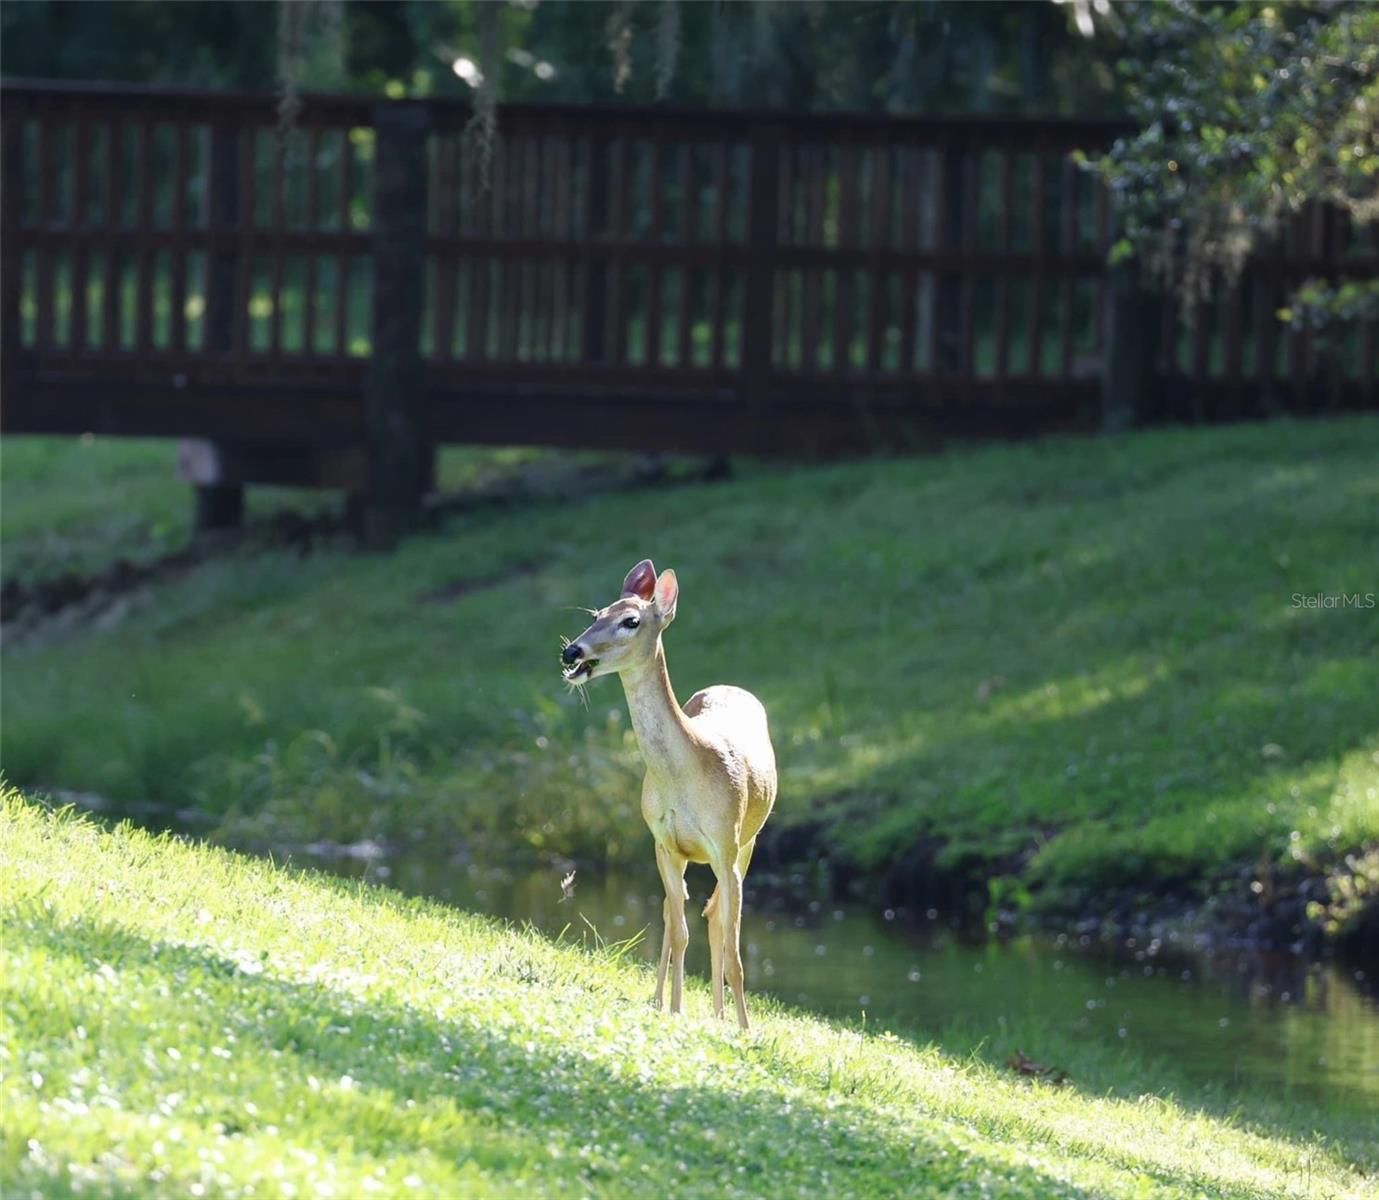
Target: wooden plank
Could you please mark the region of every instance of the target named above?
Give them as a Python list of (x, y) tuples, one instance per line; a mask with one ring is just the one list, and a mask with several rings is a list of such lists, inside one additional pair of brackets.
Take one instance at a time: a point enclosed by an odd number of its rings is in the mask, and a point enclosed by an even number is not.
[[(655, 365), (661, 361), (661, 326), (662, 316), (661, 293), (663, 278), (654, 259), (646, 264), (646, 356), (648, 364)], [(650, 226), (652, 242), (658, 245), (662, 242), (662, 233), (664, 222), (664, 148), (660, 138), (654, 138), (650, 144)]]
[[(341, 252), (336, 259), (335, 335), (335, 352), (340, 355), (348, 354), (348, 297), (352, 258), (348, 252)], [(353, 231), (352, 204), (355, 183), (354, 152), (349, 130), (342, 130), (339, 170), (340, 174), (339, 215), (341, 233), (347, 233)]]
[[(1070, 157), (1064, 157), (1061, 170), (1060, 207), (1060, 248), (1063, 255), (1072, 255), (1076, 249), (1076, 220), (1077, 212), (1076, 193), (1077, 167)], [(1059, 330), (1061, 374), (1065, 379), (1072, 375), (1074, 347), (1074, 291), (1072, 277), (1064, 276), (1059, 283)]]
[(17, 397), (23, 396), (21, 360), (22, 353), (22, 253), (18, 238), (22, 222), (27, 170), (24, 143), (24, 118), (11, 110), (0, 110), (0, 178), (5, 182), (0, 191), (0, 400), (0, 423), (6, 422)]
[(208, 255), (204, 282), (206, 303), (202, 351), (212, 363), (227, 357), (234, 351), (236, 333), (235, 304), (239, 274), (240, 233), (242, 228), (240, 218), (243, 189), (239, 175), (242, 163), (243, 132), (232, 125), (212, 125), (209, 131), (209, 156), (206, 166), (208, 183), (205, 189), (208, 230), (220, 236)]
[(270, 244), (270, 353), (276, 357), (281, 353), (282, 339), (282, 285), (284, 262), (284, 253), (281, 237), (286, 225), (285, 210), (285, 178), (288, 143), (286, 132), (280, 128), (273, 135), (273, 152), (270, 211), (271, 229)]
[(722, 252), (728, 241), (728, 198), (727, 143), (721, 141), (714, 144), (712, 154), (712, 193), (711, 228), (713, 232), (713, 241), (718, 253), (716, 267), (709, 272), (710, 362), (714, 368), (723, 368), (726, 337), (725, 320), (727, 285), (723, 264)]
[[(916, 251), (921, 244), (920, 198), (922, 194), (919, 177), (921, 164), (920, 151), (908, 147), (902, 150), (901, 205), (899, 228), (899, 250)], [(919, 272), (909, 263), (903, 265), (900, 274), (901, 299), (900, 314), (900, 370), (903, 375), (915, 371), (917, 308), (917, 293), (919, 285)]]
[[(692, 144), (682, 144), (678, 149), (678, 183), (681, 201), (676, 242), (687, 250), (694, 240), (695, 217), (697, 213), (697, 195), (694, 184), (694, 150)], [(679, 267), (677, 276), (679, 287), (677, 298), (676, 325), (676, 364), (687, 367), (691, 361), (691, 338), (693, 299), (691, 268), (688, 260)]]
[(1240, 280), (1227, 290), (1222, 301), (1223, 375), (1226, 385), (1226, 397), (1229, 408), (1228, 417), (1238, 417), (1243, 415), (1243, 300)]
[[(1192, 313), (1191, 338), (1191, 365), (1190, 372), (1194, 384), (1209, 379), (1209, 348), (1210, 326), (1214, 306), (1211, 300), (1199, 296)], [(1197, 398), (1205, 394), (1202, 390), (1194, 386), (1192, 390), (1194, 405), (1198, 402)], [(1199, 420), (1203, 414), (1194, 407), (1194, 417)]]
[[(122, 180), (122, 156), (120, 151), (122, 126), (113, 120), (107, 123), (104, 148), (103, 193), (102, 209), (106, 234), (113, 234), (121, 226)], [(122, 257), (117, 247), (112, 243), (106, 250), (103, 263), (102, 305), (100, 346), (109, 350), (118, 349), (120, 342), (120, 296), (119, 285), (122, 272)]]
[[(574, 233), (575, 184), (572, 140), (568, 132), (562, 131), (553, 140), (553, 188), (552, 235), (560, 241), (573, 241)], [(550, 329), (547, 346), (547, 358), (551, 361), (565, 361), (569, 353), (568, 327), (569, 323), (568, 282), (569, 268), (565, 260), (556, 260), (552, 265)]]
[(1267, 398), (1273, 394), (1276, 368), (1278, 324), (1275, 299), (1278, 278), (1277, 247), (1275, 242), (1260, 258), (1253, 271), (1253, 286), (1252, 290), (1255, 355), (1253, 379), (1261, 393)]
[[(1111, 234), (1111, 217), (1107, 185), (1094, 175), (1091, 179), (1094, 199), (1094, 237), (1092, 249), (1104, 259), (1109, 253)], [(1093, 312), (1099, 314), (1104, 312), (1107, 287), (1107, 273), (1104, 269), (1095, 276), (1093, 299)], [(1105, 351), (1103, 321), (1094, 320), (1094, 348), (1099, 355)]]
[[(533, 362), (548, 362), (550, 353), (553, 276), (553, 262), (549, 257), (541, 256), (533, 260), (532, 270), (533, 304), (528, 354)], [(535, 192), (535, 234), (552, 239), (555, 201), (554, 188), (555, 168), (554, 147), (545, 136), (533, 139)]]
[[(1001, 379), (1009, 375), (1010, 323), (1010, 285), (1008, 273), (996, 278), (994, 329), (995, 347), (995, 375)], [(1013, 249), (1014, 185), (1013, 155), (1008, 151), (1000, 153), (998, 183), (1001, 207), (999, 232), (1000, 248), (1009, 254)]]
[(580, 343), (577, 358), (586, 363), (604, 362), (607, 352), (607, 293), (609, 266), (606, 256), (595, 253), (595, 243), (608, 240), (608, 196), (610, 143), (602, 139), (585, 139), (582, 211), (586, 225), (582, 242), (583, 249), (575, 282), (578, 289), (575, 307), (580, 320)]
[[(37, 166), (37, 200), (36, 223), (40, 228), (51, 227), (55, 222), (54, 210), (57, 187), (57, 167), (55, 150), (56, 130), (52, 116), (45, 113), (35, 122), (38, 143)], [(35, 296), (35, 347), (46, 350), (53, 345), (54, 310), (53, 267), (56, 247), (36, 249)]]
[(154, 219), (154, 204), (156, 183), (154, 171), (154, 125), (149, 119), (139, 124), (139, 163), (137, 228), (140, 234), (136, 254), (137, 274), (136, 329), (136, 344), (141, 351), (147, 352), (153, 348), (153, 278), (154, 270), (152, 252), (147, 236), (152, 230)]
[[(837, 148), (839, 209), (837, 245), (853, 247), (858, 244), (857, 212), (858, 208), (859, 176), (857, 148), (845, 142)], [(850, 371), (855, 296), (853, 272), (841, 268), (835, 274), (834, 310), (833, 316), (834, 370)]]
[[(805, 148), (802, 166), (806, 179), (804, 244), (811, 248), (820, 248), (824, 244), (825, 194), (828, 171), (827, 147), (820, 145), (812, 145)], [(806, 268), (804, 272), (801, 323), (801, 361), (803, 365), (817, 366), (820, 344), (822, 271), (816, 268)]]
[(1041, 141), (1035, 140), (1033, 163), (1031, 229), (1031, 250), (1035, 264), (1031, 283), (1029, 371), (1034, 375), (1042, 374), (1043, 349), (1046, 242), (1045, 234), (1047, 177), (1045, 148)]
[(957, 369), (961, 374), (969, 377), (975, 375), (975, 308), (976, 278), (972, 259), (976, 252), (978, 241), (978, 155), (970, 149), (964, 152), (962, 170), (962, 226), (961, 245), (969, 258), (962, 271), (960, 283), (960, 358)]
[(256, 223), (255, 189), (255, 128), (245, 125), (238, 130), (239, 158), (237, 181), (240, 191), (237, 209), (239, 237), (239, 246), (235, 263), (235, 284), (232, 311), (232, 354), (242, 360), (250, 357), (249, 305), (252, 286)]
[[(74, 120), (73, 139), (73, 193), (70, 226), (73, 231), (87, 227), (89, 223), (89, 171), (91, 151), (91, 126), (88, 117), (79, 113)], [(86, 347), (88, 339), (87, 326), (88, 246), (82, 241), (75, 241), (72, 247), (70, 280), (71, 298), (69, 344), (76, 350), (81, 351)]]
[(189, 146), (188, 125), (179, 120), (174, 126), (172, 225), (179, 242), (170, 253), (171, 283), (171, 303), (169, 345), (178, 351), (186, 348), (187, 248), (181, 237), (186, 227), (186, 200), (188, 173)]
[[(453, 356), (457, 264), (452, 254), (443, 251), (433, 254), (432, 284), (435, 291), (431, 308), (432, 328), (432, 357), (443, 362)], [(455, 193), (456, 187), (458, 142), (453, 135), (434, 134), (433, 139), (435, 154), (435, 170), (430, 194), (435, 233), (443, 235), (459, 232), (456, 226), (458, 215)]]
[[(476, 249), (465, 254), (465, 313), (465, 361), (472, 364), (486, 357), (488, 260)], [(484, 219), (485, 211), (480, 193), (480, 172), (475, 148), (461, 136), (459, 140), (461, 183), (460, 227), (468, 234), (477, 237)]]
[(888, 252), (893, 251), (890, 147), (871, 148), (871, 194), (869, 198), (869, 238), (873, 255), (873, 264), (867, 275), (869, 292), (868, 315), (867, 365), (872, 370), (881, 369), (885, 332), (889, 316), (889, 274), (886, 269)]
[[(307, 132), (306, 165), (306, 230), (312, 233), (318, 232), (321, 223), (320, 202), (320, 128), (312, 127)], [(318, 317), (318, 256), (313, 252), (306, 256), (303, 307), (304, 330), (302, 352), (307, 355), (315, 355)]]
[[(606, 309), (604, 321), (605, 346), (602, 358), (605, 363), (614, 365), (626, 362), (626, 332), (623, 316), (623, 279), (624, 261), (621, 255), (615, 252), (608, 256), (606, 288)], [(624, 233), (626, 203), (625, 186), (625, 165), (626, 143), (620, 136), (609, 144), (608, 158), (607, 211), (608, 215), (607, 232), (610, 241), (615, 243), (621, 239)]]
[[(505, 238), (519, 235), (521, 231), (522, 211), (523, 143), (505, 137), (495, 145), (494, 166), (495, 191), (499, 199), (495, 217), (499, 234)], [(498, 307), (498, 327), (497, 356), (505, 361), (516, 361), (518, 325), (520, 317), (520, 260), (505, 257), (499, 264), (501, 280)]]

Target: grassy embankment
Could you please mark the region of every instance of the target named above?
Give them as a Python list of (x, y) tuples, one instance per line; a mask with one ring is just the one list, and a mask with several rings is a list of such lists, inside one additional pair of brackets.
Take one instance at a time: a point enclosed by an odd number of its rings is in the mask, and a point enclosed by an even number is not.
[[(1198, 888), (1241, 863), (1322, 865), (1379, 841), (1379, 609), (1298, 607), (1294, 595), (1379, 593), (1379, 419), (1363, 417), (959, 449), (941, 456), (780, 470), (746, 466), (737, 480), (468, 514), (386, 558), (260, 552), (218, 559), (159, 587), (120, 619), (28, 638), (6, 647), (3, 761), (11, 782), (204, 809), (238, 838), (436, 837), (591, 858), (644, 857), (647, 841), (634, 804), (641, 769), (615, 680), (595, 684), (589, 712), (563, 693), (556, 677), (557, 636), (583, 627), (574, 605), (607, 603), (630, 564), (644, 554), (679, 571), (683, 602), (667, 648), (679, 694), (728, 680), (756, 690), (771, 713), (784, 780), (773, 828), (812, 826), (818, 847), (864, 871), (884, 871), (927, 845), (943, 871), (1009, 871), (1045, 906), (1067, 908), (1136, 884)], [(6, 445), (7, 492), (26, 443)], [(92, 507), (112, 511), (96, 485)]]
[(566, 946), (443, 906), (122, 828), (112, 832), (6, 794), (0, 802), (0, 1089), (0, 1188), (6, 1196), (379, 1195), (975, 1196), (1252, 1198), (1373, 1196), (1378, 1162), (1362, 1116), (1283, 1106), (1260, 1094), (1237, 1099), (1229, 1113), (1215, 1094), (1176, 1090), (1171, 1076), (1130, 1056), (1063, 1044), (1075, 1081), (1063, 1087), (1023, 1080), (989, 1063), (969, 1041), (926, 1045), (822, 1022), (756, 999), (751, 1034), (709, 1018), (706, 988), (693, 980), (680, 1020), (650, 1010), (651, 973), (611, 947)]

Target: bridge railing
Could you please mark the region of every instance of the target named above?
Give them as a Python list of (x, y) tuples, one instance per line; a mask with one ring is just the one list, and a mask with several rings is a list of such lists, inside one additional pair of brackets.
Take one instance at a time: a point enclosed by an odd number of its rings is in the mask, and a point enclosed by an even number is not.
[[(204, 479), (235, 470), (299, 471), (282, 446), (305, 447), (318, 479), (363, 490), (392, 475), (397, 496), (425, 484), (425, 446), (447, 440), (757, 452), (826, 450), (921, 441), (941, 431), (1015, 433), (1096, 423), (1116, 407), (1202, 419), (1278, 409), (1376, 405), (1374, 323), (1329, 340), (1281, 326), (1274, 315), (1296, 283), (1319, 270), (1376, 271), (1375, 241), (1331, 211), (1309, 210), (1249, 266), (1238, 285), (1205, 298), (1190, 329), (1163, 302), (1147, 307), (1105, 268), (1112, 223), (1105, 192), (1069, 155), (1104, 148), (1125, 127), (1110, 120), (935, 119), (507, 105), (490, 149), (472, 134), (463, 104), (308, 95), (287, 122), (273, 96), (15, 82), (3, 87), (3, 326), (6, 430), (151, 434), (202, 438), (237, 451), (202, 456)], [(277, 469), (244, 446), (277, 444)]]

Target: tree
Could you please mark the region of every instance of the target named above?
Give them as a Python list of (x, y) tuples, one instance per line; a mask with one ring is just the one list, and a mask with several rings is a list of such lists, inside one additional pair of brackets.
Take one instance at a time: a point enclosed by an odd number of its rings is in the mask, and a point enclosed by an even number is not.
[[(1176, 289), (1190, 320), (1195, 303), (1217, 277), (1237, 278), (1246, 259), (1261, 241), (1277, 234), (1282, 221), (1312, 202), (1336, 205), (1360, 225), (1379, 219), (1379, 6), (1343, 3), (1207, 5), (1163, 1), (1122, 5), (1102, 15), (1126, 50), (1119, 67), (1140, 133), (1120, 140), (1094, 165), (1111, 188), (1121, 226), (1114, 257), (1137, 257), (1152, 277)], [(1341, 267), (1332, 277), (1310, 280), (1299, 289), (1284, 319), (1319, 323), (1379, 313), (1379, 280), (1349, 277)]]

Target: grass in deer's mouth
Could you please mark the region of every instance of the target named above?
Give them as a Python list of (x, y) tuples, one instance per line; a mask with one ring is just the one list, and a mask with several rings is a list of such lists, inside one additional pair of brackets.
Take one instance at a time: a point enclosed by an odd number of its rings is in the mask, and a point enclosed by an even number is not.
[(599, 663), (600, 659), (585, 659), (564, 673), (564, 679), (572, 682), (591, 675), (594, 669)]

